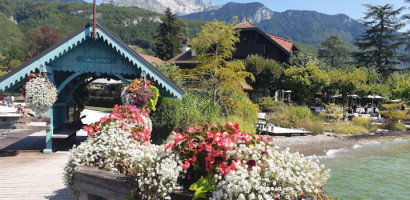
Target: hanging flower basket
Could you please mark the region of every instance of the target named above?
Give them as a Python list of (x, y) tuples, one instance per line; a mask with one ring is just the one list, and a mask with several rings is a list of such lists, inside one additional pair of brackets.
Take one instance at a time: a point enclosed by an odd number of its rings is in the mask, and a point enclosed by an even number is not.
[(121, 98), (123, 105), (132, 105), (142, 109), (147, 108), (150, 110), (155, 110), (155, 107), (159, 96), (159, 92), (157, 88), (151, 84), (151, 81), (140, 78), (139, 80), (135, 79), (130, 85), (124, 88), (121, 94)]
[(24, 95), (24, 100), (27, 106), (36, 113), (36, 115), (40, 116), (44, 115), (57, 99), (57, 89), (44, 75), (30, 74), (29, 77), (29, 81), (25, 84), (21, 90), (23, 97)]

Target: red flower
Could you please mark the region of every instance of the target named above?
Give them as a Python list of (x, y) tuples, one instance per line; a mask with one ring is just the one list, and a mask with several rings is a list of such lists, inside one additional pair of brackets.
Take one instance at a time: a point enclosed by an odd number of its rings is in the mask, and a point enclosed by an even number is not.
[(250, 160), (247, 162), (248, 168), (251, 168), (256, 165), (256, 161), (254, 160)]

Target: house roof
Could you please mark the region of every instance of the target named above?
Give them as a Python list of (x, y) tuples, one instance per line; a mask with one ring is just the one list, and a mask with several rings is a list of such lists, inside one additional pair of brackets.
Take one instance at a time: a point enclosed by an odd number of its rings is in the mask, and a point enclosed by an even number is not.
[[(9, 88), (25, 78), (30, 73), (40, 69), (45, 66), (47, 71), (47, 64), (60, 57), (86, 40), (90, 39), (92, 34), (92, 24), (90, 23), (80, 29), (58, 43), (47, 49), (14, 70), (1, 77), (0, 78), (0, 91), (3, 91)], [(133, 50), (119, 38), (112, 33), (105, 27), (97, 21), (96, 26), (96, 33), (97, 37), (103, 39), (107, 44), (113, 48), (125, 58), (138, 67), (145, 71), (145, 73), (151, 77), (156, 81), (172, 95), (178, 98), (180, 98), (185, 92), (171, 80), (163, 74), (140, 55)]]
[(267, 34), (267, 36), (268, 36), (277, 43), (281, 46), (286, 50), (289, 52), (291, 52), (293, 46), (293, 42), (289, 40), (285, 39), (272, 35)]
[(144, 54), (140, 53), (139, 54), (140, 56), (148, 62), (152, 64), (153, 63), (158, 64), (156, 65), (161, 65), (163, 61), (160, 58)]
[(257, 27), (246, 19), (244, 21), (236, 25), (235, 28), (239, 29), (250, 28), (254, 28)]

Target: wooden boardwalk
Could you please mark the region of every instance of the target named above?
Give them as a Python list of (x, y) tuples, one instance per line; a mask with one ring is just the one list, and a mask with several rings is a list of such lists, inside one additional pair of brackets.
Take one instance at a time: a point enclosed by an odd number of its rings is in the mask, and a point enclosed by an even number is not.
[(43, 199), (66, 200), (72, 199), (69, 189), (66, 188), (63, 182), (63, 170), (68, 157), (68, 152), (59, 152), (51, 154), (45, 154), (38, 152), (22, 152), (18, 153), (0, 153), (0, 200), (32, 200)]

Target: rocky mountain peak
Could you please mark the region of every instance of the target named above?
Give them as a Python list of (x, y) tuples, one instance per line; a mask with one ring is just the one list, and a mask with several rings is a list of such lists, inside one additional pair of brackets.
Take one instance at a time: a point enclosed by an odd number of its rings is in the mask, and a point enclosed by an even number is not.
[(142, 8), (156, 12), (162, 13), (169, 7), (174, 14), (180, 15), (184, 15), (192, 13), (201, 12), (212, 8), (215, 5), (211, 2), (207, 2), (204, 0), (104, 0), (103, 3), (108, 4), (112, 4), (116, 6), (124, 6), (131, 7), (135, 6), (141, 8)]

